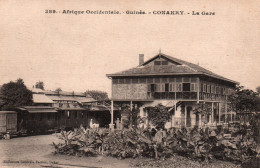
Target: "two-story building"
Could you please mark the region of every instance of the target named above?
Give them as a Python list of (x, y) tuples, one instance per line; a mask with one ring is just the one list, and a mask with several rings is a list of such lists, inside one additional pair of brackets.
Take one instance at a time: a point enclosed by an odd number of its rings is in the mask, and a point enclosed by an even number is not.
[[(160, 53), (152, 58), (144, 62), (144, 54), (139, 54), (139, 65), (133, 68), (113, 74), (107, 74), (107, 77), (112, 80), (112, 89), (111, 124), (114, 124), (113, 115), (113, 103), (129, 102), (130, 108), (135, 107), (140, 108), (140, 116), (143, 117), (147, 116), (146, 107), (153, 106), (160, 104), (164, 105), (173, 111), (172, 119), (167, 123), (168, 127), (182, 126), (191, 127), (196, 125), (200, 126), (204, 124), (213, 124), (227, 121), (227, 118), (230, 117), (231, 112), (227, 98), (235, 89), (237, 82), (218, 75), (198, 65), (191, 63)], [(206, 116), (201, 113), (195, 113), (194, 110), (199, 104), (201, 104), (208, 107), (209, 112)]]

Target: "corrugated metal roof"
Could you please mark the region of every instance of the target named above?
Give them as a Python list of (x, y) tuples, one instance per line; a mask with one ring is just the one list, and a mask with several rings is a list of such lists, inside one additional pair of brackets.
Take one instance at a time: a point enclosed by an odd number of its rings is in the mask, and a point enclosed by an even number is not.
[(50, 98), (43, 94), (33, 94), (33, 102), (36, 103), (54, 103)]

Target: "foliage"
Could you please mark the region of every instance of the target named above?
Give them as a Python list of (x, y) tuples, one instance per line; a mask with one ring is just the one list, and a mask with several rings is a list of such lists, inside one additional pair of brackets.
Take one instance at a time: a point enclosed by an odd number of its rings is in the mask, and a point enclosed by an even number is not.
[(164, 128), (166, 123), (171, 117), (171, 112), (164, 106), (160, 104), (154, 107), (148, 107), (146, 108), (148, 112), (148, 120), (151, 121), (152, 124), (157, 128)]
[(55, 90), (57, 92), (63, 91), (62, 90), (62, 89), (60, 87)]
[(242, 86), (237, 86), (236, 91), (235, 93), (229, 96), (229, 101), (231, 102), (232, 108), (233, 110), (242, 114), (255, 112), (260, 110), (259, 103), (260, 105), (260, 100), (258, 96), (258, 93), (248, 89), (244, 89), (244, 87)]
[(259, 85), (256, 89), (257, 93), (260, 94), (260, 87)]
[(38, 88), (44, 90), (44, 82), (42, 81), (38, 81), (37, 83), (36, 81), (35, 88)]
[(85, 93), (89, 95), (96, 100), (104, 100), (108, 99), (108, 94), (106, 92), (95, 90), (87, 90)]
[(251, 128), (246, 125), (234, 125), (228, 129), (221, 128), (212, 130), (208, 128), (198, 129), (199, 128), (187, 129), (183, 128), (181, 129), (173, 128), (164, 133), (159, 130), (153, 137), (150, 129), (139, 129), (117, 130), (113, 132), (109, 132), (108, 130), (92, 129), (91, 130), (82, 128), (78, 129), (73, 132), (61, 132), (60, 137), (64, 142), (59, 144), (54, 144), (56, 153), (72, 155), (103, 155), (121, 158), (125, 158), (129, 157), (133, 158), (137, 157), (160, 158), (168, 158), (176, 155), (177, 154), (196, 160), (204, 161), (208, 162), (213, 159), (218, 159), (236, 162), (237, 163), (241, 163), (260, 155), (260, 146), (252, 137), (252, 133)]
[(19, 78), (15, 82), (11, 81), (8, 83), (4, 84), (1, 88), (0, 92), (1, 92), (2, 105), (1, 106), (2, 110), (4, 110), (15, 107), (22, 106), (30, 105), (33, 103), (32, 100), (32, 92), (26, 88), (26, 87), (23, 80)]

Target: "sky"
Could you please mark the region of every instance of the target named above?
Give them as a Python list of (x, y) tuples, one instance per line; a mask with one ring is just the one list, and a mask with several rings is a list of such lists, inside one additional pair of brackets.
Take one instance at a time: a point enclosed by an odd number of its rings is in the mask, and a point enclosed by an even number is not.
[[(54, 90), (59, 87), (65, 91), (76, 91), (99, 90), (111, 93), (111, 80), (107, 78), (106, 74), (118, 72), (138, 65), (138, 55), (143, 53), (146, 61), (157, 54), (160, 49), (162, 53), (199, 65), (220, 75), (236, 81), (250, 89), (254, 89), (260, 85), (260, 3), (256, 0), (223, 0), (207, 1), (201, 0), (197, 1), (183, 0), (162, 1), (152, 0), (148, 1), (142, 0), (114, 0), (110, 1), (106, 0), (89, 1), (73, 0), (59, 1), (40, 0), (34, 1), (30, 0), (18, 1), (0, 0), (0, 85), (21, 77), (29, 89), (38, 81), (44, 81), (46, 90)], [(85, 11), (90, 10), (119, 10), (121, 15), (71, 14), (62, 14), (63, 10)], [(148, 12), (168, 10), (173, 11), (184, 11), (186, 15), (156, 15), (152, 14), (140, 15), (130, 15), (124, 14), (128, 10), (143, 11)], [(215, 15), (187, 15), (193, 11), (200, 12), (204, 11), (215, 12)], [(46, 9), (61, 11), (61, 13), (51, 14), (45, 13)]]

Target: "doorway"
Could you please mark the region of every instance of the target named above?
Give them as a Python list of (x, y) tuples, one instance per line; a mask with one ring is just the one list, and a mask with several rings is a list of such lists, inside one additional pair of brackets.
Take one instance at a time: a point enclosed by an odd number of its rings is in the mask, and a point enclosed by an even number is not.
[(188, 106), (187, 109), (186, 123), (186, 127), (191, 127), (191, 115), (192, 107)]

